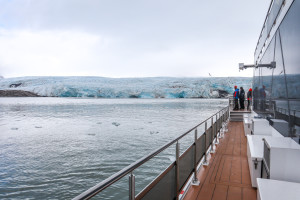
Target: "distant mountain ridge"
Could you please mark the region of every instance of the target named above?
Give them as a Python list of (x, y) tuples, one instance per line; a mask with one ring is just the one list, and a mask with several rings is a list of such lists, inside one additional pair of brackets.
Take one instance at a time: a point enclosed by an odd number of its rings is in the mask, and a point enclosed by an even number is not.
[(234, 84), (247, 90), (251, 87), (252, 82), (252, 78), (246, 77), (210, 77), (188, 78), (159, 77), (149, 78), (116, 78), (94, 77), (65, 77), (29, 77), (7, 78), (0, 79), (0, 90), (6, 91), (10, 90), (27, 91), (36, 94), (37, 96), (60, 97), (83, 97), (106, 98), (219, 98), (226, 97), (233, 93)]

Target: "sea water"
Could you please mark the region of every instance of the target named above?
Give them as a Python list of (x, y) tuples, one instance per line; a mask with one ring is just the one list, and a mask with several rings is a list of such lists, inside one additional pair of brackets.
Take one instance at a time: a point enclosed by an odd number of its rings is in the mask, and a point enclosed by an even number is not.
[[(70, 199), (74, 197), (139, 159), (174, 139), (221, 109), (227, 105), (228, 101), (224, 99), (138, 99), (52, 98), (0, 98), (0, 199)], [(140, 191), (175, 160), (175, 147), (172, 146), (133, 172), (136, 177), (136, 194)], [(99, 195), (94, 199), (128, 199), (128, 176), (126, 176)], [(181, 141), (181, 151), (192, 142), (194, 135), (192, 134)]]

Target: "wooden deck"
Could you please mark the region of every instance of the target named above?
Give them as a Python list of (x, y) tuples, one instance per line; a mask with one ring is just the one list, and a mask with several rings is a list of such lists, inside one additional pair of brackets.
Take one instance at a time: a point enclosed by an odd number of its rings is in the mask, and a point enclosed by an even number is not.
[(226, 200), (256, 200), (256, 189), (251, 187), (250, 173), (249, 171), (247, 157), (247, 143), (243, 128), (243, 122), (230, 122), (228, 127), (229, 129), (224, 138), (220, 139), (220, 143), (217, 147), (216, 153), (211, 155), (208, 166), (202, 166), (198, 174), (198, 178), (200, 181), (200, 186), (191, 186), (184, 199), (187, 200)]

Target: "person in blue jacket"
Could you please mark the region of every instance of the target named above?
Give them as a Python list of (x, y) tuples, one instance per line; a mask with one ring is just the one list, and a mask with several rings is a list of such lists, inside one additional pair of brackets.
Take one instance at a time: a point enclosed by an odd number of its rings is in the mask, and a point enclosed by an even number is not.
[(234, 91), (233, 95), (234, 101), (235, 106), (233, 110), (238, 110), (239, 108), (238, 100), (239, 98), (239, 88), (238, 90), (237, 86), (234, 86), (235, 91)]

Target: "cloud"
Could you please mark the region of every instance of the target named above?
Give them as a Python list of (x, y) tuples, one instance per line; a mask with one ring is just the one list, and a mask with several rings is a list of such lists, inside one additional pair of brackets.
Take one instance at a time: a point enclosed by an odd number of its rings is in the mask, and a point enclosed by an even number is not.
[[(21, 30), (10, 30), (0, 29), (0, 41), (1, 45), (0, 52), (0, 73), (5, 76), (40, 75), (46, 76), (53, 75), (90, 75), (114, 77), (130, 77), (153, 76), (207, 76), (209, 72), (215, 76), (233, 76), (228, 73), (225, 71), (240, 75), (236, 73), (237, 65), (238, 60), (232, 60), (232, 54), (246, 57), (246, 55), (241, 55), (239, 51), (232, 50), (227, 52), (221, 47), (217, 45), (220, 41), (217, 38), (214, 45), (209, 41), (205, 42), (196, 40), (188, 42), (177, 41), (171, 45), (167, 45), (163, 47), (141, 46), (137, 44), (132, 46), (125, 40), (97, 35), (78, 31), (59, 30), (43, 31)], [(225, 70), (218, 70), (221, 68)]]
[(6, 1), (0, 0), (0, 43), (0, 74), (7, 76), (42, 75), (91, 75), (117, 77), (152, 76), (206, 76), (210, 73), (216, 76), (239, 75), (252, 76), (252, 71), (238, 73), (238, 62), (253, 63), (253, 54), (267, 9), (268, 2), (258, 0), (246, 1), (231, 0), (227, 1), (201, 1), (189, 0), (184, 2), (173, 0), (160, 1), (130, 0), (126, 1), (120, 0), (113, 1), (91, 0), (82, 1), (78, 0), (16, 0)]
[(0, 29), (0, 41), (1, 45), (0, 52), (1, 64), (0, 69), (2, 73), (4, 72), (12, 74), (48, 75), (56, 75), (68, 73), (85, 72), (86, 65), (88, 65), (93, 58), (95, 48), (100, 49), (105, 49), (110, 43), (109, 39), (104, 38), (98, 35), (94, 35), (87, 33), (75, 31), (63, 31), (59, 30), (49, 31), (11, 30), (11, 31)]

